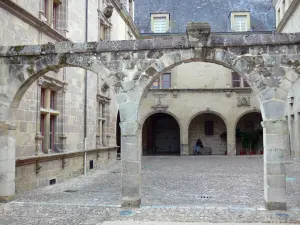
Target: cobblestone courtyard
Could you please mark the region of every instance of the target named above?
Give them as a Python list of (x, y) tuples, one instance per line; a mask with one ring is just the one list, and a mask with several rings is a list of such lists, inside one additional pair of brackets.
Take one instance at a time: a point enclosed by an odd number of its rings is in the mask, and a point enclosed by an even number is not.
[(287, 162), (287, 189), (289, 210), (285, 212), (269, 212), (264, 210), (263, 197), (263, 158), (259, 156), (248, 157), (196, 156), (187, 157), (167, 156), (144, 157), (142, 163), (142, 207), (138, 209), (128, 210), (120, 208), (121, 198), (121, 175), (120, 162), (109, 170), (105, 171), (95, 171), (87, 175), (69, 181), (44, 188), (17, 195), (17, 199), (13, 202), (0, 205), (0, 224), (101, 224), (105, 221), (128, 220), (151, 221), (219, 222), (300, 222), (300, 163), (293, 161)]

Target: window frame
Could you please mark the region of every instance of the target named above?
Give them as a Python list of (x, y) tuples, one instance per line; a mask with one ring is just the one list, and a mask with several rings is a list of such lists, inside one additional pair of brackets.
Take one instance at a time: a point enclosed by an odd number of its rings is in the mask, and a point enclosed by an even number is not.
[[(151, 31), (155, 33), (166, 33), (170, 28), (170, 14), (168, 13), (151, 13)], [(160, 17), (164, 17), (166, 20), (166, 30), (163, 32), (155, 32), (155, 18), (159, 18)]]
[[(155, 90), (162, 89), (171, 89), (172, 87), (172, 81), (171, 77), (172, 77), (170, 72), (168, 72), (163, 74), (153, 82), (150, 88), (151, 89)], [(164, 75), (168, 75), (169, 77), (169, 81), (163, 81), (163, 77)], [(169, 88), (164, 88), (163, 86), (164, 82), (168, 82), (169, 84)], [(154, 82), (158, 82), (158, 86), (156, 87), (153, 86)]]
[[(231, 30), (235, 32), (247, 32), (251, 30), (251, 19), (250, 12), (248, 11), (237, 11), (235, 12), (231, 12)], [(247, 26), (245, 31), (240, 31), (236, 30), (236, 22), (235, 17), (237, 17), (238, 16), (245, 16), (246, 18), (246, 26)]]
[[(244, 78), (237, 73), (236, 72), (232, 72), (231, 77), (231, 87), (234, 88), (250, 88), (250, 86)], [(237, 86), (234, 85), (234, 82), (239, 82), (239, 85)], [(234, 76), (238, 76), (239, 78), (239, 80), (235, 79), (234, 80)]]

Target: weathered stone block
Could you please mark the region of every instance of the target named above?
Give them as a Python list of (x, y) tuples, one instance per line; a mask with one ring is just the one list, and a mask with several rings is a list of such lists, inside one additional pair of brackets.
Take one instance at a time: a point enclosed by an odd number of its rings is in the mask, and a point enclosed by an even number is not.
[(140, 174), (140, 162), (134, 162), (122, 161), (122, 174), (129, 175), (135, 175)]
[(270, 188), (277, 189), (285, 189), (286, 187), (286, 178), (285, 174), (281, 175), (267, 175), (267, 183)]
[(284, 117), (284, 113), (285, 103), (284, 101), (274, 100), (268, 100), (270, 101), (266, 101), (262, 102), (263, 109), (262, 109), (264, 112), (265, 119), (270, 120), (276, 119), (280, 119)]
[(270, 161), (266, 163), (266, 174), (269, 175), (280, 175), (285, 174), (285, 164), (284, 164), (281, 162), (270, 162)]

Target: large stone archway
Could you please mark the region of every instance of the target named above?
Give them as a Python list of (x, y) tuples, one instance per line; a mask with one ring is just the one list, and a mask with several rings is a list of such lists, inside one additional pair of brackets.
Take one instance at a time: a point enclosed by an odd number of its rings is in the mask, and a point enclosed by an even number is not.
[(194, 61), (201, 61), (219, 64), (235, 71), (246, 79), (260, 100), (262, 115), (263, 115), (265, 164), (265, 201), (268, 209), (286, 209), (285, 184), (285, 169), (283, 159), (284, 153), (287, 149), (287, 125), (283, 118), (284, 107), (288, 92), (292, 84), (298, 79), (300, 71), (300, 34), (261, 34), (257, 33), (241, 34), (211, 34), (209, 25), (204, 23), (190, 23), (187, 28), (188, 37), (143, 40), (90, 43), (79, 44), (67, 42), (37, 46), (0, 47), (0, 69), (1, 73), (0, 100), (0, 115), (1, 137), (3, 156), (0, 162), (0, 174), (3, 178), (0, 182), (0, 197), (5, 200), (12, 198), (14, 194), (14, 161), (15, 141), (13, 111), (27, 86), (47, 71), (68, 66), (76, 66), (93, 71), (112, 85), (117, 93), (121, 120), (122, 148), (122, 188), (123, 206), (139, 206), (141, 199), (140, 191), (141, 175), (141, 127), (138, 115), (141, 98), (155, 79), (165, 71), (179, 64)]

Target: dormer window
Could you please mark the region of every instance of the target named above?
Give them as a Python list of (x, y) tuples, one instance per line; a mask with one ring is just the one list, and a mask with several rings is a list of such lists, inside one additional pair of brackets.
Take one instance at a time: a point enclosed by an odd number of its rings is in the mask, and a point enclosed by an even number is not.
[(164, 33), (168, 31), (169, 29), (170, 19), (170, 15), (166, 13), (154, 13), (156, 14), (151, 14), (151, 30), (155, 33)]
[(239, 32), (245, 32), (249, 31), (251, 26), (250, 25), (250, 13), (248, 12), (232, 12), (231, 15), (231, 27), (232, 31)]

